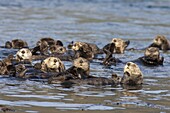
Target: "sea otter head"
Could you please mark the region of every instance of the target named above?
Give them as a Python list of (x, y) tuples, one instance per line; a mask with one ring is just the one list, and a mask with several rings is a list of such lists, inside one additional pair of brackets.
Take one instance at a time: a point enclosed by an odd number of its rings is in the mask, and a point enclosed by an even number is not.
[(140, 69), (136, 64), (132, 62), (128, 62), (128, 64), (127, 62), (124, 68), (124, 74), (121, 81), (122, 84), (133, 85), (138, 85), (143, 83), (143, 75)]
[(111, 43), (114, 43), (115, 44), (115, 48), (114, 53), (120, 53), (120, 54), (124, 53), (124, 51), (127, 47), (129, 45), (130, 41), (125, 41), (119, 38), (113, 38)]
[(146, 49), (144, 54), (147, 59), (154, 60), (158, 60), (160, 57), (160, 53), (158, 48), (154, 47), (150, 47)]
[(82, 48), (84, 44), (85, 45), (83, 42), (76, 42), (72, 45), (72, 49), (76, 51), (80, 50), (81, 46)]
[(19, 50), (16, 54), (16, 59), (20, 61), (27, 60), (29, 60), (29, 62), (32, 58), (32, 54), (30, 50), (26, 48), (23, 48)]
[(89, 72), (86, 74), (89, 74), (90, 64), (88, 60), (84, 58), (80, 57), (76, 59), (75, 59), (73, 63), (73, 66), (77, 67), (75, 68), (79, 68), (84, 69), (82, 70)]
[(49, 57), (47, 58), (42, 62), (41, 67), (42, 71), (49, 72), (47, 71), (52, 72), (63, 72), (65, 70), (65, 66), (64, 65), (60, 59), (56, 57)]
[(158, 46), (162, 46), (163, 44), (167, 44), (168, 42), (167, 38), (165, 36), (161, 35), (157, 35), (153, 41), (154, 44)]
[(66, 52), (66, 48), (62, 46), (56, 45), (54, 45), (49, 48), (49, 49), (51, 53), (64, 54)]

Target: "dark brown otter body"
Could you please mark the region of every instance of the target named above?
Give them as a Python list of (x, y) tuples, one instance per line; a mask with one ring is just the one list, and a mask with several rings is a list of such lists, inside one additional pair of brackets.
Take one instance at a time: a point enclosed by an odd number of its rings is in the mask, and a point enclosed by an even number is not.
[(12, 42), (8, 41), (5, 43), (5, 48), (7, 48), (20, 49), (25, 47), (29, 47), (28, 46), (27, 42), (24, 41), (20, 39), (16, 39), (14, 40), (10, 41)]
[(39, 40), (36, 45), (38, 45), (32, 49), (32, 53), (33, 55), (37, 55), (39, 51), (39, 54), (44, 55), (49, 55), (49, 53), (50, 55), (49, 50), (53, 50), (50, 52), (53, 52), (54, 48), (56, 50), (58, 49), (54, 46), (60, 47), (58, 46), (63, 46), (63, 43), (59, 40), (55, 40), (51, 38), (42, 38), (41, 40), (40, 38), (40, 42)]
[(72, 83), (72, 84), (85, 85), (85, 84), (90, 85), (102, 86), (103, 85), (118, 85), (120, 83), (121, 79), (120, 77), (119, 77), (115, 74), (113, 74), (111, 78), (100, 77), (96, 77), (92, 76), (88, 78), (84, 79), (78, 79), (66, 81), (61, 84), (66, 84), (68, 82)]

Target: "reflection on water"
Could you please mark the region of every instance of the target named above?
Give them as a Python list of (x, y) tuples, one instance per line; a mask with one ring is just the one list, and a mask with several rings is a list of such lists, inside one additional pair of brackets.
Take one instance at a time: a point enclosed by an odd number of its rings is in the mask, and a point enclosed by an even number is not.
[[(114, 37), (119, 37), (131, 41), (130, 47), (139, 48), (143, 48), (150, 44), (153, 38), (158, 34), (162, 34), (170, 38), (170, 1), (166, 0), (158, 1), (160, 0), (103, 0), (49, 0), (0, 0), (0, 46), (5, 44), (4, 43), (8, 40), (19, 38), (26, 40), (31, 47), (35, 46), (36, 42), (42, 37), (52, 37), (56, 39), (61, 39), (66, 46), (69, 42), (78, 40), (95, 43), (101, 48)], [(7, 106), (15, 109), (17, 113), (22, 112), (34, 113), (41, 112), (48, 112), (55, 113), (61, 111), (75, 112), (74, 110), (86, 110), (87, 113), (94, 109), (97, 112), (105, 110), (105, 112), (110, 112), (113, 110), (116, 112), (140, 112), (169, 112), (170, 108), (170, 87), (169, 66), (170, 61), (169, 52), (161, 54), (165, 57), (164, 66), (156, 67), (148, 67), (140, 66), (141, 69), (144, 75), (144, 83), (142, 87), (141, 86), (137, 87), (137, 90), (126, 90), (129, 89), (135, 89), (131, 87), (125, 87), (119, 86), (115, 87), (107, 86), (103, 87), (87, 86), (74, 86), (71, 88), (64, 88), (59, 85), (49, 85), (43, 81), (38, 81), (40, 82), (25, 80), (27, 81), (17, 80), (14, 78), (0, 78), (0, 106)], [(91, 74), (97, 76), (110, 76), (114, 71), (121, 76), (123, 73), (123, 64), (121, 64), (107, 68), (94, 62), (95, 63), (91, 63)], [(122, 60), (127, 61), (130, 59), (135, 59), (143, 55), (143, 51), (126, 51), (124, 55), (114, 55)], [(16, 51), (12, 50), (0, 49), (0, 57), (1, 59), (5, 57), (10, 53)], [(72, 64), (69, 62), (64, 62), (67, 68)]]

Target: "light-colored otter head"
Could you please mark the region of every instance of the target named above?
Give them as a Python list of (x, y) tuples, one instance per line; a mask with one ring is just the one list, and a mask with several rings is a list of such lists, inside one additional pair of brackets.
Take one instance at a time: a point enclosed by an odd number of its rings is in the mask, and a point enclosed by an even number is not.
[(115, 48), (114, 53), (122, 53), (120, 54), (124, 53), (124, 51), (129, 44), (130, 42), (129, 41), (125, 41), (119, 38), (113, 38), (111, 42), (112, 43), (116, 44), (115, 45)]
[(138, 85), (143, 83), (143, 75), (140, 69), (136, 64), (132, 62), (128, 62), (128, 64), (127, 62), (124, 68), (124, 74), (121, 81), (122, 84), (133, 85)]
[(155, 44), (159, 46), (160, 46), (167, 43), (168, 41), (166, 37), (162, 35), (158, 35), (154, 38), (153, 43)]
[(76, 51), (80, 50), (81, 47), (84, 47), (82, 46), (86, 44), (82, 42), (75, 42), (72, 47), (72, 49)]
[(154, 60), (158, 60), (160, 57), (160, 53), (158, 48), (154, 47), (150, 47), (146, 49), (144, 54), (146, 58)]
[(82, 42), (75, 42), (72, 47), (72, 48), (75, 52), (75, 58), (77, 58), (81, 57), (85, 58), (89, 60), (92, 60), (94, 57), (94, 51), (93, 53), (92, 49), (88, 43)]
[(56, 45), (54, 45), (49, 48), (49, 49), (51, 53), (64, 54), (66, 52), (66, 48), (62, 46)]
[(64, 65), (60, 59), (56, 57), (49, 57), (47, 58), (42, 62), (41, 67), (42, 71), (49, 72), (63, 72), (65, 70), (65, 66)]
[(31, 61), (32, 59), (32, 54), (30, 50), (26, 48), (23, 48), (19, 50), (16, 54), (16, 59), (20, 61), (27, 60)]
[(75, 59), (73, 63), (73, 67), (74, 65), (75, 67), (83, 69), (85, 72), (86, 70), (88, 75), (89, 74), (90, 64), (88, 60), (84, 58), (80, 57), (76, 59)]

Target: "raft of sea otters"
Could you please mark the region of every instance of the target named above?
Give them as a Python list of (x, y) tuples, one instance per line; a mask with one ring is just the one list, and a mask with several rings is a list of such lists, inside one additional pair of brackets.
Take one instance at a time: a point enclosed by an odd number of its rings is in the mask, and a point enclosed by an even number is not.
[[(170, 44), (166, 37), (162, 35), (157, 35), (154, 39), (152, 44), (145, 48), (144, 56), (141, 57), (133, 61), (125, 62), (122, 61), (117, 58), (113, 57), (112, 54), (123, 54), (127, 48), (131, 41), (125, 41), (119, 38), (113, 38), (110, 43), (106, 45), (100, 50), (97, 45), (91, 43), (81, 42), (72, 42), (65, 48), (61, 40), (55, 40), (52, 38), (43, 38), (39, 40), (34, 48), (29, 48), (27, 42), (20, 39), (16, 39), (11, 41), (7, 41), (4, 46), (1, 46), (1, 48), (14, 49), (19, 50), (14, 54), (10, 54), (5, 58), (0, 61), (0, 75), (4, 76), (20, 78), (25, 79), (30, 79), (34, 78), (41, 79), (47, 79), (49, 84), (77, 84), (82, 85), (80, 84), (97, 85), (118, 85), (118, 84), (134, 86), (137, 85), (141, 85), (143, 82), (143, 75), (140, 69), (137, 64), (149, 66), (154, 66), (163, 65), (164, 58), (160, 54), (159, 50), (166, 51), (170, 49)], [(102, 61), (101, 65), (109, 66), (112, 65), (116, 65), (117, 63), (121, 63), (125, 64), (124, 69), (124, 73), (122, 77), (117, 75), (118, 74), (113, 73), (110, 78), (98, 77), (90, 75), (90, 62), (94, 59)], [(71, 67), (67, 69), (62, 61), (69, 61), (73, 62)], [(99, 54), (105, 54), (103, 58), (99, 58), (95, 57)], [(42, 61), (39, 63), (32, 63), (38, 60)], [(129, 50), (134, 50), (133, 48)]]

